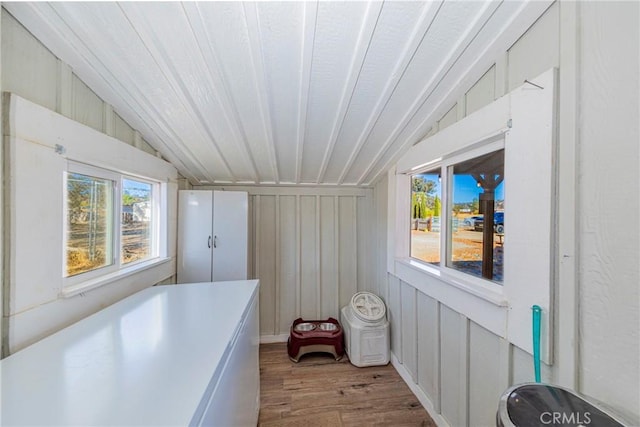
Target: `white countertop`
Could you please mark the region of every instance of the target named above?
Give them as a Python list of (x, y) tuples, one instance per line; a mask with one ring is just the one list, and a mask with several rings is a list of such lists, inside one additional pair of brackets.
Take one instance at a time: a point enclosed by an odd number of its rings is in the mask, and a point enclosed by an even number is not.
[(219, 363), (224, 357), (253, 295), (257, 292), (257, 280), (150, 287), (129, 297), (0, 361), (1, 391), (0, 425), (187, 425), (198, 420), (213, 386), (222, 368)]

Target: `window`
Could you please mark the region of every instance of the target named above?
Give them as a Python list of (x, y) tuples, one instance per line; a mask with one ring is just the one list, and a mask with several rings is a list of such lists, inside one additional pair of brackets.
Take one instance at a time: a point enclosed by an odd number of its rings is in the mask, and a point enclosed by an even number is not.
[(150, 181), (129, 177), (110, 171), (74, 163), (65, 174), (66, 188), (65, 267), (65, 277), (81, 276), (87, 279), (115, 271), (123, 267), (158, 256), (157, 243), (158, 227), (157, 190), (158, 184)]
[(106, 179), (75, 173), (68, 173), (66, 178), (67, 184), (66, 264), (66, 275), (71, 276), (113, 264), (112, 250), (113, 246), (113, 181)]
[[(389, 176), (388, 188), (390, 203), (398, 202), (390, 219), (396, 225), (391, 231), (387, 249), (392, 258), (387, 271), (403, 282), (456, 311), (529, 353), (533, 353), (531, 334), (531, 306), (542, 306), (541, 359), (551, 361), (554, 329), (552, 295), (565, 257), (572, 258), (571, 233), (560, 235), (563, 201), (559, 197), (568, 188), (560, 186), (562, 165), (557, 162), (557, 70), (552, 68), (534, 79), (536, 86), (526, 83), (445, 129), (413, 145), (398, 161)], [(439, 170), (442, 201), (440, 248), (440, 262), (434, 266), (416, 257), (415, 241), (411, 241), (411, 195), (412, 177)], [(469, 245), (476, 248), (465, 254), (459, 251)], [(558, 242), (564, 244), (565, 252), (559, 250)], [(575, 172), (569, 163), (568, 176)], [(472, 243), (464, 236), (476, 236)]]
[(153, 228), (154, 222), (153, 187), (151, 183), (125, 178), (122, 181), (122, 204), (121, 227), (121, 263), (126, 264), (148, 258), (153, 254), (154, 238)]
[[(505, 233), (504, 202), (504, 149), (493, 146), (477, 149), (439, 161), (441, 166), (411, 176), (412, 195), (411, 200), (411, 257), (433, 265), (447, 268), (502, 284), (503, 280), (504, 237)], [(447, 195), (444, 209), (442, 208), (442, 194)], [(446, 228), (446, 233), (441, 234), (440, 230)]]
[(440, 229), (442, 209), (441, 202), (440, 177), (440, 170), (438, 169), (411, 176), (412, 185), (411, 194), (411, 245), (410, 252), (411, 256), (431, 264), (440, 265)]

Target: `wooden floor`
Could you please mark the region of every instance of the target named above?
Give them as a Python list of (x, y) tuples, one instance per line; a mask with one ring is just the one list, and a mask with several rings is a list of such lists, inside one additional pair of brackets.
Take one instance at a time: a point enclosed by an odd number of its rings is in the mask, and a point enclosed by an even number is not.
[(291, 362), (287, 354), (286, 343), (260, 345), (260, 381), (261, 405), (259, 419), (259, 425), (263, 427), (286, 426), (332, 427), (341, 426), (435, 426), (435, 424), (392, 366), (358, 368), (349, 363), (346, 355), (337, 363), (331, 355), (317, 354), (309, 354), (302, 357), (299, 363)]

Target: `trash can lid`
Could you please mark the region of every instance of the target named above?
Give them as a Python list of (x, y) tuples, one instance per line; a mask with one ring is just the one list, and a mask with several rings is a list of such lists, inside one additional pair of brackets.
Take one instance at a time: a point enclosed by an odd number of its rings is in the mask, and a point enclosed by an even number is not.
[(569, 426), (590, 425), (608, 427), (623, 427), (623, 425), (600, 408), (569, 390), (558, 386), (538, 383), (527, 383), (509, 389), (502, 397), (498, 415), (499, 425), (523, 427), (551, 424)]
[(351, 306), (354, 313), (360, 320), (367, 322), (375, 322), (384, 318), (386, 314), (386, 307), (383, 301), (376, 295), (372, 293), (363, 291), (355, 294), (354, 295), (351, 300)]

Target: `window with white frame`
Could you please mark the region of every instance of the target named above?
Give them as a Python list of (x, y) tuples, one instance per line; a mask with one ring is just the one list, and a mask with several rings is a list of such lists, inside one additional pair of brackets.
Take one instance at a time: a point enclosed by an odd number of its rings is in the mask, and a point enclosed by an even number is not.
[[(552, 360), (553, 307), (551, 298), (559, 257), (556, 240), (557, 214), (557, 148), (555, 142), (557, 130), (557, 69), (551, 69), (443, 130), (413, 145), (397, 162), (394, 176), (390, 173), (390, 193), (398, 204), (392, 216), (394, 238), (390, 240), (388, 251), (394, 254), (393, 262), (388, 264), (388, 271), (425, 294), (456, 310), (532, 355), (531, 324), (531, 310), (534, 305), (542, 307), (541, 358), (546, 364)], [(441, 178), (442, 212), (440, 222), (440, 262), (425, 261), (417, 255), (419, 241), (411, 235), (422, 233), (421, 238), (429, 231), (412, 230), (410, 211), (412, 179), (420, 174), (438, 172)], [(473, 243), (476, 248), (474, 252), (465, 254), (459, 251)]]
[(504, 238), (505, 233), (504, 196), (504, 149), (494, 143), (449, 157), (438, 161), (438, 166), (411, 176), (411, 220), (410, 257), (443, 268), (447, 268), (501, 284), (503, 280)]
[(65, 222), (64, 243), (65, 263), (64, 274), (68, 279), (80, 277), (88, 279), (112, 272), (135, 263), (158, 257), (158, 183), (150, 180), (131, 177), (107, 170), (80, 164), (71, 164), (65, 175)]

